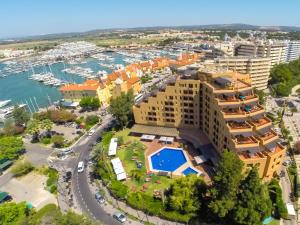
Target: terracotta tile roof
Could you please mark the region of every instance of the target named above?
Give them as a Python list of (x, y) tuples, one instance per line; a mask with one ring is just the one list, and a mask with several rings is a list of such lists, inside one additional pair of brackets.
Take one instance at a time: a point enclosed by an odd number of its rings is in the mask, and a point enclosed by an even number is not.
[(88, 80), (81, 84), (69, 84), (65, 85), (60, 88), (60, 91), (80, 91), (89, 90), (96, 91), (99, 86), (101, 85), (99, 81), (95, 80)]
[(127, 89), (129, 90), (132, 86), (138, 82), (139, 82), (140, 78), (138, 77), (132, 77), (134, 78), (129, 78), (127, 81)]

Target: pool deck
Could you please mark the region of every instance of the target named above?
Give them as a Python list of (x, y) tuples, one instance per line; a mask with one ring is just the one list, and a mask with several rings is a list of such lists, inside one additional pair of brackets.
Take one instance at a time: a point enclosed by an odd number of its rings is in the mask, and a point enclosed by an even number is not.
[[(187, 160), (187, 162), (175, 170), (172, 174), (172, 175), (177, 176), (182, 176), (182, 170), (183, 172), (186, 168), (190, 167), (199, 171), (204, 174), (204, 179), (206, 182), (210, 182), (210, 178), (201, 165), (196, 165), (194, 161), (194, 157), (200, 154), (191, 146), (185, 146), (183, 152)], [(149, 157), (150, 156), (162, 148), (166, 147), (167, 149), (168, 147), (175, 148), (181, 148), (180, 143), (176, 142), (169, 144), (161, 143), (156, 139), (151, 142), (144, 142), (142, 143), (146, 146), (145, 155), (146, 165), (147, 171), (153, 171), (150, 164)]]

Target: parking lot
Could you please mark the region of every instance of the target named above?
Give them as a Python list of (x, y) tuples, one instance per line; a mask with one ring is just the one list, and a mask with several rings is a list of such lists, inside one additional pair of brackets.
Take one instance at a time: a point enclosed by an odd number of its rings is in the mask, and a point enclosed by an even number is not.
[(18, 202), (25, 201), (30, 204), (32, 204), (35, 208), (39, 209), (48, 204), (52, 203), (57, 205), (57, 201), (55, 196), (46, 190), (44, 188), (47, 178), (48, 177), (32, 172), (20, 178), (15, 178), (11, 179), (8, 183), (1, 187), (1, 191), (8, 192), (11, 196), (14, 202)]

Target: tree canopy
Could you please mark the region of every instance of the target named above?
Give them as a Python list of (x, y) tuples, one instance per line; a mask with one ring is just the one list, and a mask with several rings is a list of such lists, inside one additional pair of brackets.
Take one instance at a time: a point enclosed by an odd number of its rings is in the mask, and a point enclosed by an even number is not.
[(80, 100), (79, 104), (81, 108), (82, 107), (85, 110), (91, 109), (92, 110), (98, 109), (100, 107), (100, 103), (98, 98), (97, 97), (93, 97), (87, 96), (88, 97), (84, 97)]
[(134, 96), (133, 91), (132, 89), (125, 93), (121, 93), (121, 96), (111, 99), (110, 106), (109, 110), (113, 116), (117, 119), (118, 125), (120, 125), (122, 127), (127, 126), (130, 121), (131, 119), (132, 121), (132, 108), (134, 101)]
[(16, 159), (20, 153), (23, 148), (24, 150), (24, 147), (22, 139), (18, 137), (12, 136), (7, 136), (5, 137), (0, 137), (0, 159), (8, 158), (9, 159)]
[(272, 205), (266, 184), (262, 184), (258, 174), (257, 166), (254, 166), (250, 171), (244, 180), (241, 182), (237, 196), (238, 198), (233, 210), (233, 219), (236, 224), (255, 225), (260, 224), (263, 220), (271, 215)]
[(12, 202), (10, 203), (4, 203), (0, 205), (0, 224), (5, 225), (13, 225), (11, 224), (21, 225), (26, 219), (29, 214), (29, 210), (28, 210), (25, 202), (17, 203)]
[(242, 174), (243, 165), (242, 161), (238, 158), (237, 154), (233, 152), (225, 150), (223, 154), (217, 167), (217, 172), (213, 179), (213, 186), (210, 192), (212, 199), (209, 205), (209, 207), (215, 215), (216, 214), (219, 218), (225, 217), (228, 213), (235, 205), (238, 188), (243, 177)]
[(59, 208), (53, 204), (47, 205), (37, 211), (28, 208), (25, 202), (17, 203), (4, 203), (0, 205), (0, 225), (21, 225), (25, 224), (36, 225), (44, 224), (59, 225), (94, 225), (99, 224), (92, 221), (85, 216), (77, 214), (73, 212), (69, 211), (65, 214), (61, 213)]
[(168, 195), (167, 202), (168, 205), (171, 209), (176, 210), (184, 214), (185, 213), (192, 213), (198, 211), (200, 208), (201, 204), (202, 203), (198, 200), (202, 198), (200, 197), (205, 194), (206, 190), (206, 186), (202, 178), (200, 178), (195, 175), (190, 175), (186, 177), (182, 177), (177, 179), (171, 184)]
[(30, 119), (30, 116), (26, 109), (25, 108), (17, 107), (17, 105), (14, 109), (12, 114), (15, 122), (17, 126), (18, 125), (21, 125), (25, 124), (25, 126)]
[(295, 85), (300, 84), (300, 59), (289, 62), (288, 64), (281, 64), (274, 66), (272, 70), (271, 71), (271, 77), (270, 84), (272, 85), (276, 95), (281, 96), (287, 96), (290, 94), (291, 90)]

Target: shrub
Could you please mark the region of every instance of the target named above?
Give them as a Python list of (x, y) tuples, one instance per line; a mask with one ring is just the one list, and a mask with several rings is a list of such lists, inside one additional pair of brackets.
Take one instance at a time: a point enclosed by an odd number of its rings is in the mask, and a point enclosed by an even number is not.
[(52, 185), (50, 188), (49, 192), (52, 193), (56, 193), (57, 191), (57, 185)]
[(11, 171), (14, 175), (15, 176), (17, 177), (25, 175), (32, 171), (34, 168), (32, 164), (30, 162), (26, 161), (20, 161), (18, 162), (13, 166)]
[(159, 200), (153, 198), (153, 197), (141, 192), (135, 192), (129, 194), (127, 199), (127, 203), (132, 207), (143, 211), (151, 215), (156, 215), (161, 217), (172, 221), (185, 222), (189, 221), (192, 215), (190, 214), (180, 214), (179, 212), (175, 211), (167, 211), (165, 210), (163, 202)]
[(92, 126), (98, 123), (99, 121), (99, 117), (95, 115), (90, 115), (86, 117), (85, 121), (86, 125), (91, 126)]
[(116, 180), (113, 180), (111, 183), (110, 187), (111, 189), (112, 194), (116, 197), (120, 199), (125, 199), (127, 195), (128, 191), (128, 187), (121, 182)]
[(41, 142), (46, 145), (50, 144), (51, 142), (51, 138), (45, 137), (41, 139)]
[(63, 146), (64, 144), (64, 140), (63, 136), (59, 135), (56, 135), (52, 136), (51, 140), (54, 145), (54, 147), (58, 147), (58, 148)]
[(284, 218), (286, 219), (288, 215), (286, 207), (284, 202), (282, 198), (282, 191), (277, 180), (274, 179), (273, 178), (269, 184), (269, 189), (270, 197), (272, 201), (273, 205), (275, 209), (275, 218), (280, 219), (280, 218)]

